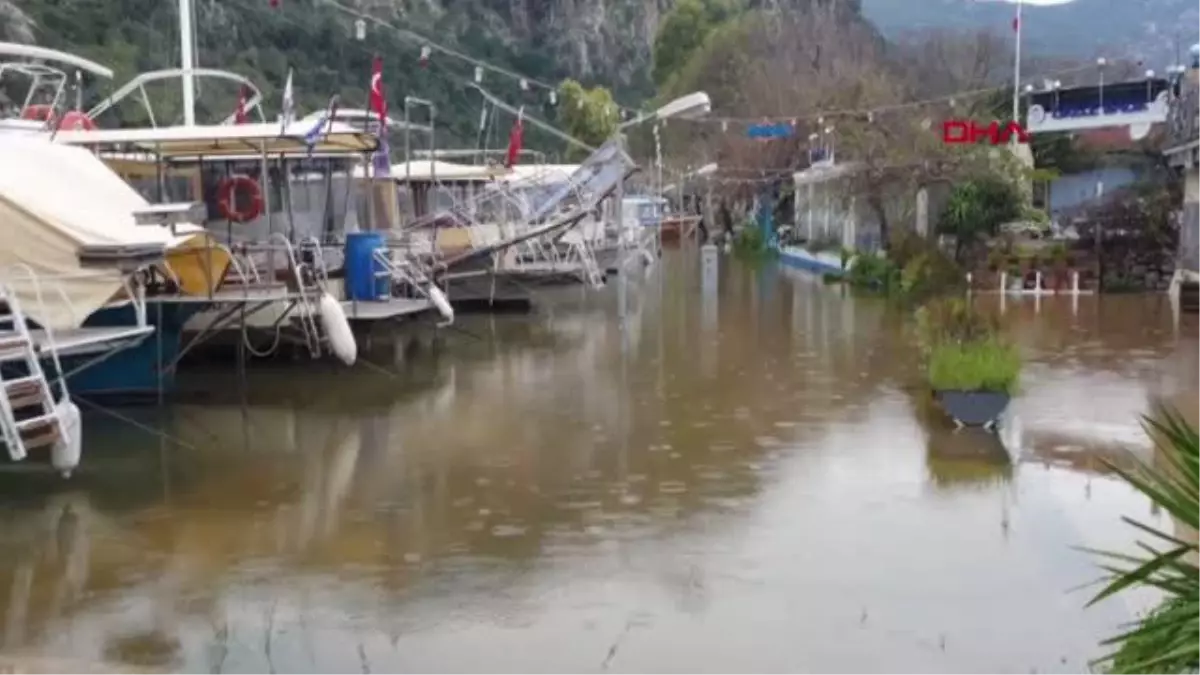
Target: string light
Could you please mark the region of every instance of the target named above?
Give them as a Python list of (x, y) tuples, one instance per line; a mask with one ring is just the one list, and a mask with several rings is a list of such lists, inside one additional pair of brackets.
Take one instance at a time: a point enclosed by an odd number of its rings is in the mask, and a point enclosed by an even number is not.
[(365, 20), (360, 18), (354, 22), (355, 32), (355, 36), (358, 41), (362, 41), (365, 39), (367, 26)]
[(423, 45), (420, 50), (419, 62), (421, 66), (426, 66), (428, 65), (431, 53), (430, 47), (427, 45)]
[(551, 106), (557, 106), (557, 94), (555, 90), (551, 90), (549, 93), (549, 102)]
[(476, 84), (482, 83), (483, 77), (483, 71), (482, 67), (476, 66), (474, 70), (474, 80)]
[[(861, 119), (865, 116), (870, 121), (876, 113), (918, 108), (933, 105), (948, 103), (955, 105), (962, 99), (975, 98), (990, 95), (995, 92), (1009, 89), (1008, 85), (999, 87), (992, 87), (961, 91), (932, 98), (879, 106), (871, 108), (827, 110), (798, 116), (784, 116), (730, 117), (710, 116), (688, 120), (692, 123), (720, 123), (725, 130), (730, 122), (755, 124), (777, 122), (787, 122), (793, 119), (800, 121), (815, 120), (818, 127), (823, 127), (827, 117), (853, 117)], [(1050, 75), (1063, 76), (1095, 68), (1094, 63), (1056, 71)], [(1044, 79), (1047, 90), (1054, 88), (1056, 82), (1061, 88), (1061, 81)]]

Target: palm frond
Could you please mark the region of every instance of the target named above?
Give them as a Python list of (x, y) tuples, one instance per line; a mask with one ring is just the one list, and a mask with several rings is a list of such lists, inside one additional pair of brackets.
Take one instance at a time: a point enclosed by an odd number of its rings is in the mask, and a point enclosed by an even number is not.
[[(1128, 673), (1195, 672), (1200, 666), (1200, 570), (1197, 566), (1198, 545), (1154, 526), (1126, 517), (1125, 521), (1148, 539), (1138, 542), (1139, 553), (1129, 554), (1106, 551), (1088, 550), (1108, 562), (1099, 566), (1107, 573), (1104, 586), (1087, 605), (1091, 605), (1134, 587), (1155, 588), (1167, 597), (1162, 604), (1137, 622), (1127, 631), (1107, 639), (1102, 644), (1117, 649), (1097, 660), (1111, 672)], [(1143, 426), (1159, 451), (1162, 466), (1157, 468), (1141, 463), (1129, 470), (1106, 462), (1111, 470), (1152, 501), (1155, 505), (1194, 532), (1200, 528), (1200, 441), (1196, 429), (1174, 410), (1158, 409), (1156, 416), (1143, 419)]]

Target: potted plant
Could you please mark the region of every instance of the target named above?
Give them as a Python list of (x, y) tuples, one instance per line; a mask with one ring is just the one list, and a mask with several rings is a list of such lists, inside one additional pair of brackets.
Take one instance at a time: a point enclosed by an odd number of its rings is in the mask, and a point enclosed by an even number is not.
[(928, 382), (939, 405), (958, 425), (992, 427), (1006, 409), (1017, 386), (1021, 367), (1020, 356), (1016, 346), (1002, 339), (995, 323), (982, 316), (961, 300), (941, 300), (928, 304), (918, 315), (918, 329), (925, 356), (925, 369)]

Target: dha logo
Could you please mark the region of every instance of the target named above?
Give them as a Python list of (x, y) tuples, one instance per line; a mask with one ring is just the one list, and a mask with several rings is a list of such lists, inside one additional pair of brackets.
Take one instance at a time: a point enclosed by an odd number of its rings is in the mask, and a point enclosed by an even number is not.
[(986, 137), (992, 145), (1001, 145), (1007, 143), (1015, 136), (1019, 143), (1030, 143), (1030, 134), (1018, 122), (1012, 121), (1004, 124), (994, 121), (984, 127), (971, 120), (945, 120), (943, 124), (942, 134), (943, 142), (947, 144), (974, 144)]

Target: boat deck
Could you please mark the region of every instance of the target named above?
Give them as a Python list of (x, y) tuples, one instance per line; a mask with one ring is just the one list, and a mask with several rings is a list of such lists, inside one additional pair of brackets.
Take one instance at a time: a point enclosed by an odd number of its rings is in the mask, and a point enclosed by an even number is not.
[(221, 289), (211, 294), (201, 295), (167, 295), (147, 297), (146, 303), (185, 304), (245, 304), (282, 301), (297, 299), (303, 295), (314, 299), (320, 295), (321, 291), (314, 289), (308, 289), (303, 294), (289, 290), (284, 284), (276, 285)]
[[(71, 356), (97, 354), (139, 342), (155, 331), (153, 326), (117, 326), (115, 327), (87, 327), (71, 329), (60, 329), (53, 332), (53, 342), (60, 356)], [(6, 344), (0, 350), (0, 363), (24, 359), (25, 351), (19, 347), (8, 346), (12, 340), (19, 339), (15, 333), (3, 331), (0, 335), (0, 344)], [(43, 330), (30, 330), (36, 349), (39, 353), (48, 352), (51, 344), (50, 336)]]
[(386, 300), (376, 301), (365, 301), (345, 300), (340, 303), (348, 319), (352, 321), (379, 321), (416, 315), (432, 309), (432, 303), (426, 299), (402, 298), (391, 298)]

